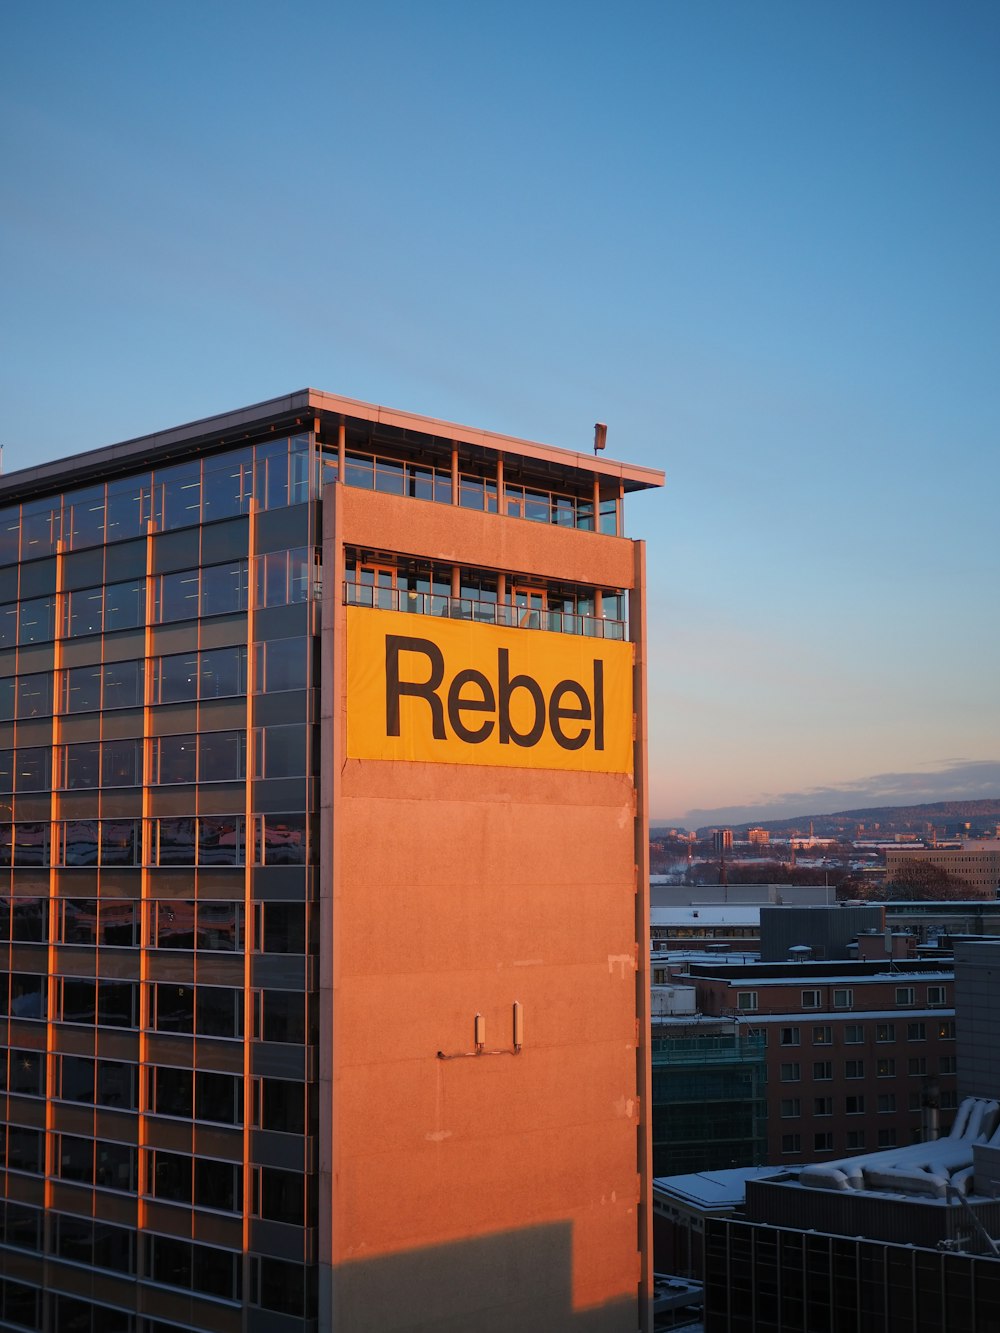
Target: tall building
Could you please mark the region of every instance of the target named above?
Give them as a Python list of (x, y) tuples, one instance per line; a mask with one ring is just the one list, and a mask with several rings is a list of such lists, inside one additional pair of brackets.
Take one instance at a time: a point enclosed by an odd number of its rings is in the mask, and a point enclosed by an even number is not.
[(67, 1333), (294, 1333), (422, 1328), (633, 1330), (647, 1325), (650, 1284), (647, 814), (643, 545), (624, 539), (624, 495), (663, 483), (660, 473), (308, 391), (0, 478), (0, 859), (3, 909), (0, 1325)]

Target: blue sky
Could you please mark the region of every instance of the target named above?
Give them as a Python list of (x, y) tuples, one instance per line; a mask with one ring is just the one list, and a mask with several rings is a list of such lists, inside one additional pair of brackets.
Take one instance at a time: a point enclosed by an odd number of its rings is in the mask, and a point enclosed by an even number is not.
[(587, 447), (596, 418), (609, 422), (609, 454), (666, 469), (667, 489), (632, 501), (630, 533), (649, 539), (652, 811), (656, 819), (707, 822), (717, 810), (781, 814), (895, 800), (998, 793), (996, 530), (998, 487), (1000, 8), (988, 3), (587, 3), (223, 3), (12, 2), (0, 14), (0, 163), (3, 173), (0, 267), (0, 434), (8, 470), (309, 385), (570, 447)]

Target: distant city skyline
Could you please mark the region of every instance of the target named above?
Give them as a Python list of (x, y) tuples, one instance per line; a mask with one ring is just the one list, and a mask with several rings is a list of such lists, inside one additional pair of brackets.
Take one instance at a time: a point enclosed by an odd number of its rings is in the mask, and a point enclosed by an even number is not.
[[(651, 808), (655, 823), (756, 819), (852, 805), (998, 793), (996, 682), (1000, 627), (995, 612), (1000, 336), (1000, 181), (991, 169), (1000, 122), (1000, 8), (976, 2), (810, 6), (772, 0), (754, 6), (576, 5), (295, 5), (123, 7), (53, 1), (7, 14), (0, 61), (7, 203), (2, 281), (0, 435), (8, 471), (309, 386), (589, 452), (595, 420), (608, 422), (608, 456), (667, 470), (667, 489), (629, 505), (629, 534), (648, 538)], [(329, 52), (323, 75), (301, 73), (303, 52)]]

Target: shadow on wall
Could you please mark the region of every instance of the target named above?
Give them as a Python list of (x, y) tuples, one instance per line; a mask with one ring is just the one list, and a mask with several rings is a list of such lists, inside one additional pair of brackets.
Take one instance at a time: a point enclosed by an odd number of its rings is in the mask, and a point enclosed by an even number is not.
[[(328, 1321), (321, 1309), (320, 1328), (343, 1328), (355, 1333), (403, 1333), (407, 1331), (442, 1333), (594, 1333), (634, 1333), (638, 1325), (637, 1295), (620, 1297), (593, 1308), (573, 1311), (572, 1225), (567, 1222), (530, 1227), (480, 1238), (344, 1264), (333, 1271), (333, 1318)], [(321, 1272), (321, 1290), (325, 1287), (330, 1272)]]

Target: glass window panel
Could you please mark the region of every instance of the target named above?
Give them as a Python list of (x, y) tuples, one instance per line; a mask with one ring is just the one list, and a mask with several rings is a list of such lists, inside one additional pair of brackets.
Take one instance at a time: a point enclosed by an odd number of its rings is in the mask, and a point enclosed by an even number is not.
[(71, 492), (64, 497), (64, 534), (68, 549), (75, 550), (102, 544), (104, 540), (105, 514), (105, 486), (101, 485), (84, 490)]
[(191, 1257), (191, 1243), (155, 1235), (151, 1239), (153, 1280), (184, 1289), (190, 1288), (192, 1268)]
[(136, 904), (129, 900), (104, 900), (101, 905), (100, 918), (100, 942), (105, 945), (119, 947), (132, 947), (139, 943), (136, 916)]
[(242, 947), (242, 923), (243, 905), (233, 902), (202, 901), (198, 906), (197, 921), (197, 948), (215, 951), (234, 951)]
[(65, 1100), (92, 1104), (94, 1100), (95, 1076), (95, 1063), (93, 1059), (66, 1055), (61, 1057), (60, 1084), (60, 1097)]
[(201, 507), (201, 460), (163, 469), (157, 468), (154, 473), (154, 496), (157, 525), (160, 530), (168, 530), (195, 525), (200, 521)]
[(199, 986), (197, 998), (197, 1021), (196, 1030), (199, 1035), (222, 1037), (241, 1037), (243, 1032), (243, 992), (223, 987)]
[(256, 462), (255, 492), (258, 502), (263, 510), (286, 506), (289, 502), (288, 487), (288, 439), (280, 439), (256, 446), (255, 453)]
[(165, 736), (154, 738), (153, 745), (153, 767), (152, 780), (157, 783), (194, 783), (197, 779), (197, 748), (198, 738), (196, 734), (184, 734), (175, 736)]
[(196, 1106), (195, 1115), (198, 1120), (229, 1124), (243, 1124), (243, 1077), (212, 1072), (198, 1072), (195, 1077)]
[(92, 1024), (96, 1015), (96, 983), (89, 979), (65, 978), (62, 983), (62, 1022)]
[(150, 478), (149, 473), (135, 477), (109, 482), (107, 497), (107, 541), (112, 542), (140, 536), (145, 533), (145, 520), (148, 516), (149, 508)]
[(140, 828), (137, 820), (103, 820), (100, 825), (100, 857), (102, 866), (131, 866), (140, 864)]
[(157, 618), (160, 623), (164, 623), (196, 618), (198, 614), (199, 600), (199, 570), (159, 575), (156, 584), (158, 597)]
[(141, 784), (141, 741), (133, 739), (104, 742), (102, 746), (102, 785), (106, 787), (133, 786)]
[(204, 651), (199, 655), (199, 696), (203, 699), (237, 696), (246, 692), (246, 648), (242, 646)]
[(242, 1208), (242, 1175), (232, 1163), (202, 1159), (195, 1162), (194, 1179), (194, 1202), (196, 1206), (223, 1211), (232, 1211)]
[(104, 630), (109, 632), (140, 627), (145, 624), (146, 581), (145, 577), (107, 586), (105, 591)]
[(190, 1203), (192, 1196), (192, 1161), (190, 1157), (161, 1151), (154, 1153), (155, 1161), (152, 1184), (152, 1192), (157, 1198), (175, 1202)]
[(99, 838), (97, 821), (93, 820), (66, 821), (62, 826), (63, 838), (62, 864), (69, 866), (92, 866), (98, 863)]
[(11, 1125), (8, 1131), (7, 1156), (7, 1169), (39, 1174), (43, 1171), (44, 1151), (44, 1134), (40, 1131)]
[(23, 973), (11, 974), (10, 991), (10, 1012), (12, 1016), (25, 1019), (45, 1019), (47, 1011), (47, 984), (46, 979), (36, 975)]
[(20, 506), (17, 505), (0, 510), (0, 564), (17, 563), (19, 556), (20, 520)]
[(195, 901), (169, 900), (156, 903), (156, 946), (160, 948), (191, 950), (195, 947)]
[(67, 899), (62, 901), (62, 943), (70, 944), (94, 945), (97, 941), (98, 904), (96, 899)]
[(7, 794), (13, 792), (14, 774), (14, 750), (0, 750), (0, 793)]
[(73, 1262), (90, 1264), (92, 1260), (93, 1242), (93, 1224), (89, 1218), (80, 1218), (67, 1215), (56, 1215), (57, 1233), (56, 1252), (62, 1258)]
[(263, 649), (263, 666), (262, 679), (257, 682), (258, 692), (273, 692), (306, 688), (308, 684), (309, 641), (303, 637), (271, 641), (257, 646)]
[(104, 588), (99, 587), (74, 591), (67, 594), (69, 610), (69, 614), (67, 630), (70, 637), (77, 637), (101, 633), (103, 622)]
[(301, 1318), (311, 1306), (309, 1299), (309, 1286), (306, 1273), (302, 1265), (277, 1259), (262, 1257), (259, 1261), (259, 1303), (262, 1308)]
[(62, 674), (63, 686), (62, 706), (64, 711), (71, 713), (98, 710), (101, 705), (101, 687), (102, 671), (99, 666), (87, 666), (68, 669)]
[(48, 942), (48, 901), (39, 897), (20, 897), (13, 900), (11, 922), (11, 937), (13, 941), (44, 943)]
[(300, 954), (305, 952), (305, 905), (300, 903), (267, 902), (263, 905), (263, 951), (273, 953), (291, 953)]
[(97, 1106), (115, 1106), (122, 1110), (136, 1110), (136, 1066), (127, 1064), (120, 1060), (98, 1060), (97, 1065)]
[(304, 1220), (305, 1194), (304, 1181), (302, 1173), (265, 1167), (261, 1171), (260, 1206), (260, 1216), (265, 1219), (301, 1226)]
[(136, 982), (116, 982), (101, 980), (98, 984), (98, 1024), (106, 1026), (129, 1028), (135, 1026)]
[(18, 749), (15, 756), (15, 791), (20, 792), (36, 791), (43, 792), (51, 789), (51, 750), (48, 746)]
[(31, 643), (51, 641), (54, 637), (55, 625), (55, 596), (50, 596), (21, 602), (19, 607), (18, 628), (18, 642), (22, 645)]
[(142, 706), (144, 699), (144, 683), (145, 663), (142, 659), (110, 664), (103, 667), (103, 705), (105, 709)]
[(160, 865), (195, 865), (196, 831), (194, 816), (185, 818), (162, 818), (157, 821), (156, 863)]
[(261, 1083), (261, 1129), (301, 1135), (305, 1133), (305, 1087), (303, 1083), (273, 1078), (262, 1078)]
[(159, 982), (156, 986), (156, 1030), (189, 1033), (193, 1032), (194, 1002), (194, 991), (192, 987)]
[(198, 653), (180, 655), (173, 655), (160, 658), (158, 662), (154, 702), (161, 703), (188, 702), (197, 699), (198, 683)]
[(13, 857), (15, 869), (30, 866), (46, 866), (50, 864), (50, 825), (46, 822), (18, 822), (13, 827)]
[(258, 850), (257, 862), (270, 865), (306, 864), (306, 815), (268, 815), (262, 819), (262, 845)]
[(239, 865), (244, 863), (244, 817), (202, 817), (199, 821), (199, 844), (198, 861), (201, 866), (222, 865)]
[(265, 1041), (300, 1044), (305, 1042), (305, 997), (303, 993), (268, 990), (263, 993), (263, 1013), (262, 1036)]
[(236, 561), (228, 564), (209, 566), (202, 570), (201, 611), (202, 616), (231, 613), (246, 609), (247, 601), (247, 561)]
[(203, 506), (203, 521), (207, 522), (217, 519), (232, 517), (247, 511), (252, 484), (252, 449), (246, 448), (218, 457), (205, 460), (204, 466), (202, 500)]
[(193, 1245), (193, 1286), (196, 1291), (224, 1299), (232, 1299), (236, 1289), (235, 1280), (236, 1256), (230, 1252), (205, 1245)]
[[(93, 1224), (94, 1234), (94, 1266), (128, 1274), (135, 1272), (133, 1234), (124, 1228), (96, 1220)], [(114, 1312), (114, 1318), (123, 1318), (122, 1333), (133, 1333), (134, 1325), (121, 1312)], [(111, 1333), (105, 1321), (105, 1308), (100, 1310), (100, 1324), (95, 1326), (99, 1333)]]
[(301, 548), (288, 552), (288, 595), (287, 600), (291, 605), (307, 601), (310, 597), (314, 562), (314, 552), (309, 549)]
[(303, 502), (309, 498), (308, 483), (308, 474), (311, 445), (311, 437), (307, 435), (299, 435), (291, 438), (290, 443), (289, 468), (289, 504), (293, 505)]
[(87, 742), (85, 743), (66, 746), (64, 750), (65, 762), (65, 772), (63, 786), (69, 789), (84, 789), (95, 788), (100, 785), (100, 742)]
[(13, 720), (15, 713), (16, 686), (17, 682), (13, 676), (5, 676), (0, 681), (0, 721)]
[(46, 1091), (46, 1057), (43, 1052), (14, 1049), (10, 1050), (9, 1092), (31, 1096), (44, 1096)]
[(26, 560), (54, 553), (55, 545), (61, 534), (61, 501), (48, 498), (23, 504), (21, 523), (21, 546), (20, 559)]
[(48, 673), (39, 673), (19, 677), (17, 681), (17, 714), (20, 719), (52, 715), (52, 675)]
[(192, 1105), (193, 1073), (187, 1070), (160, 1067), (154, 1071), (155, 1082), (153, 1110), (158, 1114), (187, 1118), (192, 1116)]
[(18, 607), (16, 603), (0, 606), (0, 647), (13, 647), (17, 641), (17, 627)]
[(307, 737), (305, 725), (282, 725), (262, 728), (260, 734), (263, 740), (262, 757), (256, 776), (264, 778), (277, 778), (304, 775), (307, 771), (306, 748)]
[(245, 775), (245, 755), (246, 741), (244, 732), (227, 731), (223, 732), (202, 732), (199, 737), (199, 781), (233, 781), (242, 779)]
[(130, 1192), (136, 1189), (136, 1167), (137, 1151), (133, 1146), (100, 1140), (96, 1142), (95, 1165), (95, 1186)]

